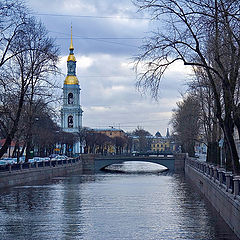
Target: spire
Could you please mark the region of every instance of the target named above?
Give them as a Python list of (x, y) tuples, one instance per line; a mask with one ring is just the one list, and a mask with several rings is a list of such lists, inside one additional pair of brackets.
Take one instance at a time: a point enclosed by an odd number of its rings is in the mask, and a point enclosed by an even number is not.
[(169, 132), (169, 128), (167, 128), (167, 130), (166, 137), (169, 138), (170, 136)]
[(70, 49), (69, 47), (70, 52), (67, 61), (67, 71), (68, 69), (67, 75), (65, 79), (64, 84), (73, 85), (77, 85), (79, 84), (78, 80), (76, 76), (76, 60), (73, 51), (74, 49), (72, 41), (72, 25), (71, 28), (71, 40)]
[(71, 41), (69, 50), (74, 50), (72, 39), (72, 24), (71, 26)]
[(72, 24), (71, 27), (71, 41), (69, 51), (70, 49), (70, 51), (67, 61), (71, 61), (76, 62), (76, 61), (73, 51), (74, 50), (72, 38)]

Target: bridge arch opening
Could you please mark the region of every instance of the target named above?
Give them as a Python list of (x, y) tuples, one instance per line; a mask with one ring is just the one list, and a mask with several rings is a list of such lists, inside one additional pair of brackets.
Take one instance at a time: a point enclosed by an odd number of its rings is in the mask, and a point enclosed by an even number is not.
[(102, 168), (101, 170), (106, 172), (131, 173), (160, 173), (169, 170), (166, 166), (161, 165), (157, 163), (150, 162), (132, 161), (125, 161), (117, 163), (111, 164), (110, 164)]

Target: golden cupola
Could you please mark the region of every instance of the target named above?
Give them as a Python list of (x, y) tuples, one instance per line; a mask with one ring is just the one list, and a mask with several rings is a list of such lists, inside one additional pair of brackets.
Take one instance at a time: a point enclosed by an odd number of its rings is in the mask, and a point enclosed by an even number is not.
[(73, 46), (72, 35), (72, 26), (71, 28), (71, 38), (70, 49), (69, 47), (70, 52), (67, 61), (67, 75), (65, 79), (64, 84), (71, 85), (77, 85), (79, 84), (78, 80), (76, 76), (76, 59), (73, 52), (74, 48)]

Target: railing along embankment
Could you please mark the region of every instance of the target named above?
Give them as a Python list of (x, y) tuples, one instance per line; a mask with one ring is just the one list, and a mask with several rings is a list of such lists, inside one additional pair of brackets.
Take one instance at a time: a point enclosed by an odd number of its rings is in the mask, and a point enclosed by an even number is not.
[(200, 190), (210, 202), (218, 212), (225, 221), (232, 229), (240, 239), (240, 176), (236, 176), (231, 172), (225, 171), (225, 169), (217, 167), (208, 163), (196, 160), (197, 159), (187, 158), (185, 162), (185, 172), (186, 176), (190, 178), (193, 183), (197, 185)]
[(53, 160), (38, 162), (28, 163), (30, 162), (15, 164), (9, 164), (5, 166), (0, 166), (0, 188), (10, 187), (18, 185), (29, 184), (36, 181), (40, 181), (53, 178), (51, 177), (62, 176), (67, 174), (75, 172), (82, 171), (82, 161), (80, 157), (76, 157), (78, 158), (73, 158), (57, 160)]

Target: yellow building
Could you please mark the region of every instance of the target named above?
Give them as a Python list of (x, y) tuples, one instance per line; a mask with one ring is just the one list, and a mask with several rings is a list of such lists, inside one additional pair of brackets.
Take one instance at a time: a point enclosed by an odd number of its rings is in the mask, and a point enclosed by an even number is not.
[(152, 141), (151, 147), (151, 151), (154, 152), (162, 152), (169, 151), (170, 149), (170, 139), (165, 138), (161, 137), (154, 137)]
[(105, 129), (93, 129), (93, 131), (99, 133), (107, 135), (107, 136), (112, 138), (117, 137), (123, 137), (123, 138), (125, 137), (125, 133), (124, 131), (120, 129), (116, 129), (112, 127), (113, 128)]

